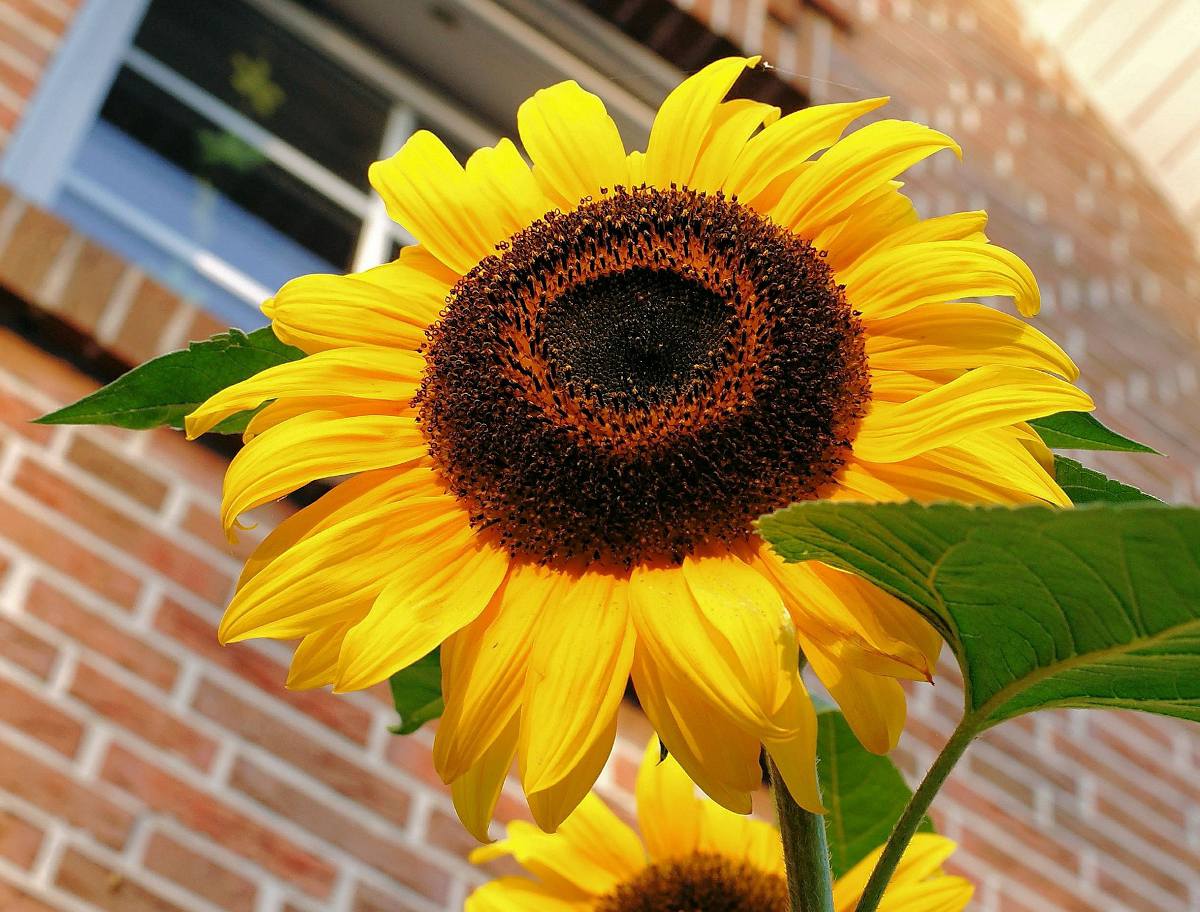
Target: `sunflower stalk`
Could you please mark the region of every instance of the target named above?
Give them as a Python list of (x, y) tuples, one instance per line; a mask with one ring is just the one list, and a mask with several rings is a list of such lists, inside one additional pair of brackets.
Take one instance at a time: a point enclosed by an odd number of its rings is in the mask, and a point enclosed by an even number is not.
[(876, 912), (889, 882), (913, 837), (923, 821), (934, 798), (980, 728), (971, 717), (963, 719), (937, 757), (900, 816), (868, 881), (855, 912)]
[(768, 759), (772, 790), (775, 801), (784, 854), (791, 912), (833, 912), (831, 863), (824, 818), (799, 806), (790, 794), (781, 774), (773, 759)]

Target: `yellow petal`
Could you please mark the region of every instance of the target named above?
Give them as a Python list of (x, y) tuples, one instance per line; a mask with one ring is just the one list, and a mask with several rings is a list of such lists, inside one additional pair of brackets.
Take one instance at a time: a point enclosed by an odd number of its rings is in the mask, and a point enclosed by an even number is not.
[(740, 859), (768, 873), (785, 876), (780, 834), (775, 826), (764, 821), (731, 812), (713, 802), (705, 801), (699, 805), (700, 831), (697, 851), (719, 854), (731, 859)]
[(545, 568), (524, 562), (513, 563), (506, 583), (480, 617), (448, 639), (442, 651), (442, 674), (445, 708), (434, 742), (434, 764), (444, 781), (454, 781), (476, 763), (499, 735), (510, 716), (519, 707), (531, 648), (543, 611), (560, 607), (546, 604)]
[(837, 571), (818, 562), (786, 563), (765, 544), (756, 550), (755, 566), (778, 590), (794, 620), (795, 627), (807, 639), (840, 656), (851, 657), (857, 666), (877, 673), (910, 679), (926, 680), (932, 671), (923, 651), (924, 642), (914, 643), (893, 635), (878, 620), (878, 615), (887, 613), (885, 604), (872, 612), (863, 609), (884, 593), (866, 583), (860, 589), (856, 584), (857, 577)]
[(640, 639), (657, 666), (671, 669), (671, 675), (691, 684), (705, 699), (748, 731), (788, 734), (776, 728), (773, 718), (789, 687), (788, 669), (797, 669), (798, 655), (790, 620), (775, 589), (766, 580), (734, 556), (688, 556), (681, 566), (639, 566), (631, 579), (631, 604)]
[(897, 885), (893, 884), (886, 890), (878, 908), (878, 912), (960, 912), (969, 904), (974, 892), (974, 886), (965, 878), (954, 876), (941, 876), (929, 882)]
[(293, 690), (305, 690), (331, 685), (335, 680), (337, 660), (343, 638), (352, 625), (352, 621), (344, 623), (332, 623), (304, 636), (294, 652), (286, 683), (287, 688)]
[(331, 623), (348, 621), (356, 611), (364, 614), (399, 563), (398, 554), (420, 553), (417, 544), (428, 523), (439, 521), (446, 511), (458, 509), (453, 497), (411, 499), (365, 511), (311, 535), (289, 549), (286, 560), (275, 562), (248, 580), (232, 600), (217, 632), (222, 644), (257, 636), (284, 639), (300, 638)]
[(495, 147), (483, 147), (472, 154), (466, 164), (466, 173), (478, 181), (482, 189), (497, 205), (513, 233), (541, 217), (552, 207), (546, 198), (532, 172), (510, 139), (501, 139)]
[(817, 756), (817, 724), (815, 710), (801, 679), (797, 676), (786, 705), (781, 709), (780, 718), (791, 733), (782, 737), (763, 736), (763, 746), (778, 768), (790, 795), (800, 806), (813, 813), (822, 814), (826, 812), (821, 800), (816, 770)]
[(967, 435), (955, 445), (936, 449), (894, 464), (859, 463), (859, 470), (878, 478), (884, 484), (894, 485), (901, 493), (900, 499), (910, 499), (925, 503), (948, 501), (985, 504), (990, 503), (1014, 504), (1040, 502), (1070, 507), (1070, 500), (1035, 452), (1008, 427)]
[(636, 782), (638, 824), (650, 858), (656, 861), (690, 855), (698, 849), (702, 819), (700, 810), (701, 802), (696, 795), (695, 787), (673, 755), (662, 758), (660, 739), (652, 736), (645, 751)]
[(701, 152), (691, 175), (685, 182), (693, 190), (711, 192), (721, 189), (733, 165), (749, 139), (760, 126), (777, 121), (781, 112), (778, 107), (747, 99), (737, 99), (719, 104), (703, 144)]
[(752, 808), (751, 794), (761, 785), (758, 739), (745, 733), (693, 692), (690, 684), (672, 679), (664, 669), (657, 667), (640, 643), (636, 649), (632, 674), (636, 690), (644, 710), (666, 747), (696, 784), (711, 798), (735, 813), (748, 814)]
[(509, 564), (508, 554), (480, 536), (469, 526), (465, 512), (448, 511), (444, 524), (427, 526), (419, 545), (422, 553), (419, 560), (402, 561), (410, 555), (396, 555), (401, 561), (366, 616), (347, 633), (340, 655), (335, 693), (364, 689), (384, 680), (432, 651), (453, 633), (476, 619), (486, 606), (505, 577)]
[(961, 150), (952, 139), (926, 126), (904, 121), (884, 120), (863, 127), (838, 142), (824, 153), (813, 166), (805, 170), (785, 194), (772, 214), (774, 219), (804, 237), (813, 237), (823, 227), (837, 220), (867, 195), (917, 162), (939, 150), (949, 148), (961, 156)]
[(987, 211), (977, 210), (954, 213), (919, 220), (889, 233), (864, 253), (868, 255), (886, 248), (938, 241), (969, 240), (986, 243), (988, 239), (984, 233), (988, 220)]
[(292, 418), (312, 412), (335, 413), (342, 417), (350, 417), (368, 415), (411, 416), (417, 413), (408, 400), (385, 400), (339, 396), (318, 396), (299, 398), (284, 398), (271, 402), (256, 412), (247, 424), (242, 436), (244, 443), (248, 443), (266, 431)]
[(669, 94), (660, 107), (651, 130), (645, 158), (645, 172), (647, 183), (666, 189), (671, 183), (682, 184), (692, 173), (706, 137), (721, 102), (745, 69), (757, 65), (760, 57), (731, 57), (715, 61), (684, 81)]
[(575, 771), (613, 721), (627, 686), (634, 647), (634, 631), (630, 620), (626, 580), (600, 572), (588, 571), (578, 574), (556, 572), (547, 598), (557, 607), (543, 616), (530, 658), (522, 703), (519, 760), (522, 782), (528, 795), (548, 789)]
[(294, 361), (270, 367), (213, 395), (185, 419), (189, 439), (193, 439), (209, 430), (224, 419), (244, 410), (253, 409), (270, 399), (309, 398), (333, 395), (370, 399), (411, 400), (419, 387), (425, 361), (418, 353), (376, 348), (345, 348), (322, 352)]
[(422, 295), (405, 295), (402, 289), (394, 291), (354, 275), (307, 275), (292, 280), (281, 288), (268, 307), (275, 334), (281, 341), (296, 346), (309, 354), (334, 348), (374, 346), (414, 350), (425, 341), (425, 329), (437, 316), (437, 311), (430, 309)]
[(1075, 381), (1079, 372), (1070, 357), (1045, 334), (1016, 318), (983, 305), (961, 303), (957, 304), (928, 304), (888, 318), (869, 321), (866, 337), (866, 352), (872, 369), (907, 369), (918, 365), (921, 369), (972, 368), (988, 364), (1002, 364), (1042, 369)]
[(839, 280), (845, 284), (848, 301), (870, 321), (895, 316), (920, 305), (938, 303), (969, 297), (996, 295), (1013, 298), (1019, 311), (1027, 317), (1036, 314), (1041, 304), (1036, 281), (1028, 267), (1019, 257), (1003, 248), (978, 241), (935, 241), (888, 248), (861, 259), (850, 269), (839, 275)]
[(509, 825), (506, 839), (472, 854), (472, 860), (481, 861), (509, 854), (520, 864), (544, 881), (558, 885), (564, 891), (573, 889), (586, 896), (596, 897), (608, 893), (637, 874), (644, 866), (642, 847), (635, 833), (614, 814), (594, 793), (588, 795), (555, 835), (550, 835), (523, 821), (515, 821)]
[(465, 901), (464, 912), (589, 912), (592, 908), (592, 900), (568, 894), (564, 895), (552, 887), (519, 877), (504, 877), (485, 884), (476, 889)]
[(369, 170), (371, 184), (384, 200), (390, 216), (412, 233), (422, 245), (448, 267), (462, 276), (482, 259), (495, 253), (495, 245), (511, 234), (502, 208), (481, 191), (480, 182), (467, 174), (441, 140), (426, 130), (418, 130), (392, 158), (373, 163)]
[(584, 197), (598, 196), (600, 189), (628, 184), (625, 149), (618, 130), (599, 97), (582, 89), (575, 81), (565, 81), (537, 92), (520, 106), (518, 113), (518, 128), (522, 142), (543, 182), (552, 189), (555, 201), (567, 211), (576, 207)]
[(827, 263), (839, 274), (849, 268), (871, 249), (921, 220), (911, 202), (900, 190), (903, 185), (896, 180), (882, 184), (866, 196), (848, 212), (845, 218), (824, 227), (813, 240), (814, 247), (826, 251)]
[(724, 183), (725, 192), (749, 201), (763, 192), (770, 182), (818, 152), (834, 144), (849, 124), (859, 117), (886, 104), (888, 98), (874, 98), (856, 102), (813, 106), (792, 113), (770, 125), (746, 144)]
[(317, 479), (401, 465), (425, 457), (427, 450), (423, 435), (413, 418), (375, 415), (344, 417), (335, 412), (309, 412), (291, 419), (261, 434), (248, 443), (235, 457), (226, 473), (222, 506), (222, 522), (227, 531), (231, 530), (240, 514), (255, 507), (280, 498)]
[(906, 716), (906, 698), (902, 687), (895, 679), (873, 674), (838, 660), (813, 643), (802, 641), (803, 649), (813, 670), (837, 703), (855, 735), (866, 749), (877, 754), (884, 754), (894, 749), (902, 732)]
[[(885, 904), (892, 888), (920, 883), (934, 876), (957, 847), (951, 839), (929, 833), (918, 833), (913, 837), (894, 873), (884, 900)], [(882, 845), (860, 861), (840, 878), (834, 886), (834, 905), (837, 912), (853, 912), (883, 850)], [(917, 907), (903, 912), (918, 912)]]
[(344, 481), (312, 503), (283, 520), (256, 548), (246, 562), (238, 582), (238, 590), (264, 568), (300, 541), (336, 523), (372, 508), (399, 501), (409, 497), (430, 497), (444, 494), (445, 490), (437, 480), (437, 475), (426, 466), (415, 466), (398, 469), (386, 469), (362, 473)]
[(479, 761), (464, 774), (451, 783), (451, 794), (455, 809), (464, 827), (481, 843), (490, 843), (489, 827), (509, 771), (516, 755), (518, 731), (518, 717), (515, 711), (508, 725)]
[(536, 792), (526, 789), (526, 798), (532, 815), (540, 827), (548, 833), (556, 832), (564, 820), (579, 806), (580, 802), (586, 798), (607, 762), (615, 742), (617, 727), (617, 718), (614, 713), (605, 730), (594, 739), (577, 765), (562, 779)]
[(937, 448), (954, 444), (969, 434), (1048, 415), (1061, 411), (1090, 411), (1095, 406), (1088, 395), (1067, 382), (1031, 368), (989, 365), (968, 372), (955, 380), (903, 403), (874, 403), (862, 422), (853, 443), (853, 452), (857, 458), (871, 462), (898, 462)]

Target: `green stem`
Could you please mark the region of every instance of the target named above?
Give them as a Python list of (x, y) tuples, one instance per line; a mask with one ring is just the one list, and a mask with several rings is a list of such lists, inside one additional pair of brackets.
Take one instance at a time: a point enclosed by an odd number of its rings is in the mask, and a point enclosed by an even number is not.
[(855, 912), (875, 912), (890, 880), (912, 838), (920, 826), (935, 796), (975, 735), (978, 728), (964, 719), (952, 735), (911, 798), (889, 837), (883, 852), (865, 887)]
[(774, 760), (769, 759), (769, 769), (782, 839), (791, 908), (792, 912), (833, 912), (831, 865), (824, 820), (822, 816), (811, 813), (800, 807), (793, 799)]

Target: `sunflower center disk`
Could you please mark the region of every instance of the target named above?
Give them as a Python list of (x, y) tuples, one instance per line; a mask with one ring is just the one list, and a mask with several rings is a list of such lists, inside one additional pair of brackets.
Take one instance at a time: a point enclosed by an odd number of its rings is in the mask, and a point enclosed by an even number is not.
[(697, 853), (683, 858), (651, 865), (641, 871), (638, 876), (600, 899), (595, 907), (595, 912), (724, 912), (786, 912), (788, 905), (787, 885), (782, 876), (765, 872), (743, 862), (712, 853)]
[(441, 320), (430, 329), (425, 380), (416, 401), (432, 456), (478, 526), (493, 528), (511, 551), (541, 560), (585, 559), (626, 566), (645, 560), (679, 560), (702, 544), (741, 540), (761, 513), (827, 492), (844, 463), (870, 394), (861, 328), (819, 250), (723, 195), (644, 188), (615, 190), (566, 214), (552, 213), (520, 232), (455, 285)]

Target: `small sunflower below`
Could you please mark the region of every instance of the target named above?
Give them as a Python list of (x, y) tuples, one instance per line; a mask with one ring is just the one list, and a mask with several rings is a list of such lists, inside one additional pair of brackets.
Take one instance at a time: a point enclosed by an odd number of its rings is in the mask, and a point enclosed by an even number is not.
[(788, 896), (786, 880), (778, 874), (764, 871), (744, 861), (714, 853), (696, 853), (682, 858), (661, 861), (645, 868), (632, 880), (620, 885), (612, 892), (597, 901), (593, 912), (788, 912)]

